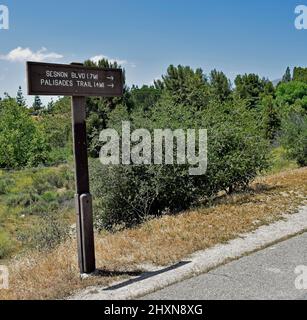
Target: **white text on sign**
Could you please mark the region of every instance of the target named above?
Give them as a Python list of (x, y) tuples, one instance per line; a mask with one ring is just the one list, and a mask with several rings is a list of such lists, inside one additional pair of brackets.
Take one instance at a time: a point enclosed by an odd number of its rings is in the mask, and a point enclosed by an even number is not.
[[(42, 78), (40, 81), (41, 85), (48, 86), (53, 87), (51, 86), (74, 87), (74, 79), (77, 87), (90, 88), (104, 88), (106, 83), (98, 81), (99, 75), (94, 73), (78, 72), (63, 72), (47, 70), (46, 73), (46, 79)], [(107, 80), (113, 80), (113, 77), (108, 77)], [(110, 84), (110, 85), (114, 86), (114, 84)]]

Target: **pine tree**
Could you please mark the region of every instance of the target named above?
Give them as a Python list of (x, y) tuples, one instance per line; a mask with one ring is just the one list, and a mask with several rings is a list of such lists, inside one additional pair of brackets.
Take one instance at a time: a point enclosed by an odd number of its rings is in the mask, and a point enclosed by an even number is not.
[(265, 92), (266, 82), (268, 81), (261, 79), (258, 75), (254, 74), (245, 74), (243, 75), (238, 75), (235, 79), (235, 96), (240, 99), (244, 99), (248, 108), (251, 109), (255, 108), (259, 106), (261, 97)]
[(184, 104), (197, 109), (201, 109), (207, 106), (209, 98), (209, 92), (210, 88), (206, 77), (203, 72), (200, 68), (194, 70), (188, 66), (184, 66), (178, 65), (177, 67), (170, 65), (167, 70), (166, 75), (162, 76), (163, 83), (155, 82), (156, 88), (163, 88), (164, 92), (167, 93), (175, 104)]
[[(125, 84), (125, 73), (123, 69), (124, 92), (123, 97), (105, 97), (107, 98), (89, 97), (87, 99), (87, 114), (88, 124), (87, 128), (88, 138), (88, 143), (90, 152), (92, 157), (98, 157), (99, 155), (100, 148), (96, 148), (96, 143), (99, 139), (99, 135), (100, 131), (106, 128), (112, 111), (113, 111), (120, 105), (124, 105), (130, 111), (132, 107), (130, 100), (130, 93), (127, 86)], [(105, 68), (120, 68), (119, 64), (115, 61), (110, 61), (104, 58), (100, 60), (95, 62), (91, 60), (84, 61), (84, 65), (88, 67)], [(57, 104), (57, 110), (58, 108), (58, 102)]]
[(33, 108), (33, 113), (34, 115), (38, 115), (41, 111), (43, 109), (41, 100), (39, 96), (35, 96), (34, 102), (32, 106)]
[(21, 86), (19, 86), (19, 88), (17, 92), (16, 100), (18, 105), (21, 106), (25, 106), (25, 98), (24, 98)]
[(262, 110), (263, 114), (262, 115), (265, 132), (266, 139), (267, 139), (272, 142), (273, 142), (280, 127), (280, 119), (276, 106), (274, 98), (271, 96), (265, 96), (262, 100), (262, 105), (263, 109)]
[(52, 98), (51, 100), (47, 105), (47, 113), (52, 113), (54, 108), (55, 103), (54, 102)]
[(290, 68), (288, 66), (284, 75), (283, 74), (282, 82), (290, 82), (292, 81), (292, 77)]
[(231, 93), (231, 84), (224, 73), (223, 72), (219, 72), (215, 69), (211, 71), (210, 76), (210, 80), (211, 94), (213, 98), (220, 102), (223, 102), (227, 100)]

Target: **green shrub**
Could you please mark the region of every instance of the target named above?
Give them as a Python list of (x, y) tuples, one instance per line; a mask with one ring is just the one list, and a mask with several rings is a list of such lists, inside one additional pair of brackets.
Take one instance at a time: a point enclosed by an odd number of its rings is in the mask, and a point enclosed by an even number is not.
[(60, 188), (72, 189), (73, 185), (74, 178), (72, 170), (67, 166), (63, 166), (58, 169), (52, 169), (41, 171), (36, 172), (33, 176), (33, 187), (39, 195), (43, 193), (52, 189), (62, 189)]
[(56, 147), (51, 149), (48, 155), (48, 163), (51, 165), (56, 165), (69, 162), (72, 158), (72, 151), (71, 146), (66, 146), (68, 147)]
[(69, 166), (68, 165), (64, 165), (60, 167), (59, 172), (60, 175), (63, 182), (63, 188), (65, 188), (68, 190), (74, 190), (75, 188), (75, 180), (74, 173), (73, 169)]
[(57, 200), (59, 203), (59, 204), (63, 204), (68, 203), (68, 206), (71, 207), (74, 200), (75, 191), (71, 190), (60, 193), (59, 195), (58, 193)]
[(58, 198), (58, 194), (56, 192), (50, 191), (46, 191), (41, 197), (42, 200), (49, 203), (52, 202), (57, 202)]
[(8, 193), (9, 189), (13, 186), (15, 182), (14, 179), (4, 176), (0, 176), (0, 195)]
[(37, 194), (33, 192), (29, 191), (29, 193), (12, 194), (7, 197), (5, 201), (6, 205), (10, 207), (14, 207), (18, 206), (27, 207), (32, 205), (40, 200), (40, 196)]
[(59, 177), (53, 172), (45, 171), (41, 171), (43, 172), (37, 172), (33, 177), (33, 188), (38, 192), (36, 193), (42, 194), (47, 191), (55, 187), (55, 183), (57, 186), (59, 183)]
[(22, 210), (21, 210), (20, 214), (25, 215), (33, 215), (42, 216), (50, 213), (60, 208), (57, 202), (55, 201), (49, 203), (41, 201), (36, 203), (35, 203), (32, 205), (27, 207)]
[(73, 204), (74, 192), (75, 191), (68, 189), (73, 187), (74, 176), (69, 166), (63, 166), (56, 168), (32, 169), (28, 170), (31, 177), (29, 186), (22, 191), (24, 192), (7, 194), (4, 200), (5, 204), (9, 207), (18, 207), (18, 213), (25, 215), (43, 215), (64, 206), (69, 209)]
[(208, 167), (206, 175), (198, 178), (199, 190), (207, 195), (213, 195), (222, 190), (229, 192), (246, 187), (251, 180), (260, 172), (266, 170), (269, 164), (268, 143), (264, 138), (263, 132), (258, 118), (257, 111), (246, 109), (243, 103), (231, 103), (223, 105), (213, 105), (203, 112), (203, 125), (208, 128)]
[(110, 229), (119, 224), (130, 226), (134, 225), (150, 215), (160, 215), (169, 211), (174, 212), (188, 208), (191, 203), (196, 199), (193, 189), (186, 172), (181, 168), (177, 168), (170, 166), (157, 166), (153, 165), (147, 166), (104, 166), (97, 160), (91, 162), (90, 168), (91, 174), (91, 190), (95, 197), (94, 207), (96, 227), (99, 229), (105, 228)]
[(208, 129), (208, 168), (206, 174), (202, 176), (190, 176), (187, 165), (175, 165), (103, 166), (97, 162), (91, 163), (91, 180), (92, 192), (95, 198), (95, 219), (97, 228), (110, 228), (114, 225), (119, 224), (133, 225), (141, 221), (148, 216), (154, 216), (169, 212), (177, 212), (190, 207), (200, 199), (209, 198), (224, 190), (229, 192), (246, 187), (251, 180), (261, 171), (268, 167), (268, 144), (264, 138), (255, 111), (249, 110), (242, 104), (231, 102), (221, 105), (212, 104), (203, 110), (194, 109), (181, 105), (174, 105), (167, 96), (152, 110), (151, 118), (146, 120), (134, 118), (134, 123), (147, 123), (150, 130), (154, 128), (169, 128), (173, 130), (180, 128), (184, 129), (199, 128)]
[(63, 218), (61, 214), (50, 213), (48, 214), (42, 215), (38, 222), (34, 224), (31, 228), (18, 234), (18, 240), (22, 242), (25, 246), (36, 249), (41, 250), (51, 250), (62, 242), (69, 237), (70, 233), (70, 229), (69, 225)]

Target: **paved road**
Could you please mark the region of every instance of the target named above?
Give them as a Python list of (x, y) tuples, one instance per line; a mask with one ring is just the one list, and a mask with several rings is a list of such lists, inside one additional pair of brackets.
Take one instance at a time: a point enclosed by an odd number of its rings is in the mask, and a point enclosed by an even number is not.
[(214, 300), (219, 299), (233, 300), (242, 299), (275, 299), (307, 300), (307, 290), (297, 290), (295, 287), (295, 280), (297, 276), (294, 272), (295, 268), (300, 265), (307, 265), (307, 232), (301, 235), (279, 243), (275, 245), (217, 268), (208, 273), (193, 278), (171, 286), (152, 294), (146, 296), (142, 299), (165, 300), (172, 299), (176, 300), (187, 299), (195, 300), (199, 299), (204, 300), (210, 299)]

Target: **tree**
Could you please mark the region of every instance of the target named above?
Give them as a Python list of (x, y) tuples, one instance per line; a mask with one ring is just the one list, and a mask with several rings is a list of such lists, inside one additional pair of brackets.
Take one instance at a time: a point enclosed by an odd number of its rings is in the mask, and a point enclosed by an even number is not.
[(41, 100), (39, 96), (35, 96), (35, 98), (32, 106), (33, 110), (33, 115), (39, 115), (43, 108)]
[(290, 68), (288, 66), (286, 70), (286, 71), (282, 78), (282, 82), (285, 83), (292, 81), (292, 77)]
[(46, 137), (44, 134), (43, 128), (42, 128), (37, 124), (36, 123), (35, 130), (35, 131), (31, 139), (31, 143), (29, 147), (29, 150), (27, 162), (27, 166), (34, 167), (35, 167), (41, 164), (45, 164), (48, 162), (49, 158), (49, 152), (51, 151), (51, 147), (50, 146), (47, 142)]
[(143, 112), (147, 112), (152, 109), (159, 99), (160, 99), (161, 95), (161, 89), (154, 87), (156, 86), (150, 86), (144, 85), (140, 88), (136, 87), (137, 86), (132, 86), (130, 93), (131, 95), (131, 99), (133, 106), (134, 109), (142, 110)]
[(238, 189), (246, 187), (251, 180), (255, 178), (258, 173), (267, 168), (268, 164), (268, 143), (261, 134), (262, 129), (259, 119), (259, 113), (257, 109), (251, 109), (246, 107), (246, 101), (233, 99), (223, 104), (212, 103), (207, 110), (203, 111), (201, 122), (203, 127), (208, 129), (208, 135), (209, 139), (208, 148), (208, 167), (206, 175), (198, 182), (200, 183), (199, 190), (213, 196), (222, 189), (230, 193)]
[[(130, 102), (130, 94), (128, 88), (125, 84), (125, 72), (123, 69), (124, 87), (124, 92), (123, 97), (114, 97), (109, 98), (99, 97), (91, 97), (87, 98), (87, 136), (90, 153), (92, 157), (99, 157), (99, 151), (97, 143), (99, 140), (99, 133), (107, 127), (109, 116), (112, 110), (116, 109), (117, 105), (124, 105), (130, 113), (132, 106)], [(116, 61), (112, 62), (105, 58), (96, 62), (89, 60), (85, 61), (84, 65), (91, 67), (102, 68), (121, 68)]]
[(296, 105), (301, 107), (307, 111), (307, 83), (296, 81), (292, 81), (288, 83), (282, 83), (277, 87), (276, 94), (276, 99), (279, 105), (292, 105), (296, 104)]
[(307, 116), (306, 111), (301, 108), (296, 106), (291, 106), (282, 120), (281, 144), (285, 147), (287, 154), (290, 159), (296, 160), (297, 164), (301, 166), (307, 166)]
[(266, 81), (260, 78), (258, 75), (254, 74), (246, 74), (242, 75), (238, 75), (235, 80), (236, 89), (235, 90), (235, 94), (237, 98), (245, 100), (246, 102), (247, 107), (251, 109), (259, 106), (260, 102), (261, 96), (264, 92), (265, 91)]
[(267, 79), (263, 79), (264, 85), (264, 90), (262, 94), (261, 93), (262, 97), (267, 96), (271, 96), (275, 98), (275, 95), (276, 91), (274, 85), (271, 81)]
[(17, 92), (16, 100), (18, 105), (21, 106), (25, 106), (25, 98), (24, 98), (21, 86), (19, 86), (19, 88)]
[(265, 96), (262, 100), (262, 119), (265, 132), (265, 138), (272, 142), (275, 140), (278, 131), (280, 127), (280, 119), (277, 108), (276, 107), (275, 101), (273, 97), (269, 95), (270, 96)]
[(53, 111), (54, 106), (55, 104), (52, 98), (49, 103), (48, 101), (47, 107), (47, 111), (46, 109), (47, 113), (52, 113)]
[(65, 162), (71, 158), (72, 152), (72, 142), (71, 119), (71, 104), (70, 97), (64, 97), (59, 99), (55, 102), (51, 101), (49, 105), (49, 110), (47, 106), (46, 112), (43, 112), (41, 117), (37, 121), (43, 134), (44, 140), (50, 148), (48, 160), (48, 164), (56, 164)]
[(20, 168), (29, 165), (37, 165), (41, 163), (45, 163), (46, 159), (47, 146), (44, 142), (43, 136), (36, 123), (31, 117), (25, 107), (18, 104), (15, 99), (10, 98), (0, 101), (0, 168)]
[(210, 83), (211, 95), (213, 99), (215, 99), (220, 102), (224, 102), (228, 99), (232, 92), (231, 89), (231, 85), (230, 81), (223, 72), (219, 72), (215, 69), (211, 71), (210, 76)]
[(157, 89), (158, 88), (163, 89), (163, 92), (169, 95), (172, 99), (175, 104), (185, 104), (190, 107), (197, 109), (202, 109), (206, 107), (208, 103), (209, 99), (209, 85), (207, 79), (200, 68), (194, 70), (187, 66), (182, 66), (174, 67), (173, 65), (169, 65), (166, 75), (162, 76), (162, 80), (154, 82)]
[(293, 79), (294, 81), (298, 81), (302, 82), (307, 83), (307, 68), (297, 67), (295, 67), (293, 73)]

